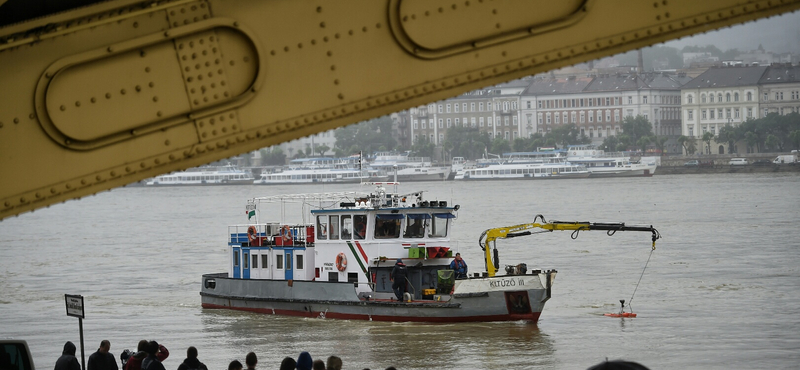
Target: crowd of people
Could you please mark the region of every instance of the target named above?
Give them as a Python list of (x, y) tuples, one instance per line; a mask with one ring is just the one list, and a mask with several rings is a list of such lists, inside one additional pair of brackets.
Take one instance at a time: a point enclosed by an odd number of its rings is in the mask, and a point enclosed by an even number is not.
[[(90, 355), (86, 370), (166, 370), (162, 362), (168, 358), (170, 354), (166, 347), (154, 341), (140, 340), (136, 352), (126, 350), (120, 355), (121, 367), (117, 365), (114, 355), (110, 353), (111, 343), (107, 340), (103, 340), (97, 351)], [(336, 356), (329, 356), (325, 362), (321, 359), (314, 360), (309, 352), (301, 352), (297, 358), (288, 357), (284, 358), (280, 365), (279, 370), (342, 370), (342, 359)], [(54, 370), (81, 370), (81, 366), (75, 356), (76, 346), (69, 340), (64, 346), (62, 354), (56, 362)], [(178, 366), (177, 370), (208, 370), (207, 366), (198, 360), (198, 351), (194, 346), (188, 347), (184, 361)], [(229, 363), (227, 370), (246, 370), (256, 370), (258, 359), (254, 351), (246, 354), (244, 366), (239, 360), (234, 360)], [(390, 366), (385, 370), (397, 370)]]

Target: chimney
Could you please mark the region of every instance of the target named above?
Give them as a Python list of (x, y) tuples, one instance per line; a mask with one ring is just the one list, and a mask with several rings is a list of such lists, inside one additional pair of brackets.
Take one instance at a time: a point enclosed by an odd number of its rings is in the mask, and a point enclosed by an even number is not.
[(638, 49), (637, 52), (637, 59), (638, 73), (640, 74), (644, 73), (643, 60), (643, 54), (642, 49)]

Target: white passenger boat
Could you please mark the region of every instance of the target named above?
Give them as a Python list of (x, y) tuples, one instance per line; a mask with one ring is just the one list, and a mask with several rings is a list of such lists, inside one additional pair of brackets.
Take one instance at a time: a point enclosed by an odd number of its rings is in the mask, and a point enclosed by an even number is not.
[(429, 157), (410, 157), (408, 152), (403, 153), (387, 152), (377, 152), (369, 166), (372, 168), (384, 171), (388, 175), (390, 179), (400, 182), (417, 181), (426, 181), (445, 180), (450, 176), (451, 168), (446, 166), (433, 166)]
[(263, 171), (259, 179), (252, 183), (263, 185), (288, 184), (319, 183), (351, 183), (385, 181), (389, 178), (383, 171), (369, 168), (361, 168), (360, 163), (357, 157), (339, 158), (309, 158), (295, 159), (281, 171)]
[(251, 185), (254, 180), (254, 176), (250, 171), (240, 169), (235, 166), (230, 164), (222, 166), (211, 166), (194, 168), (179, 172), (162, 175), (146, 180), (145, 186), (174, 186), (197, 185)]
[[(200, 294), (203, 309), (232, 309), (266, 314), (328, 319), (353, 319), (375, 321), (460, 322), (513, 321), (536, 322), (549, 298), (556, 274), (555, 270), (528, 269), (524, 263), (500, 267), (495, 240), (534, 234), (531, 229), (557, 230), (589, 230), (622, 231), (627, 230), (652, 231), (654, 244), (658, 233), (651, 227), (633, 227), (622, 224), (603, 224), (548, 222), (538, 215), (533, 223), (486, 230), (479, 239), (485, 258), (485, 271), (468, 274), (457, 279), (450, 267), (456, 243), (451, 236), (460, 206), (442, 200), (424, 200), (422, 191), (406, 194), (390, 193), (380, 186), (372, 193), (299, 194), (257, 198), (248, 201), (246, 212), (252, 223), (228, 226), (228, 272), (203, 274)], [(405, 295), (393, 292), (390, 274), (398, 261), (406, 266)], [(295, 221), (285, 219), (287, 214), (296, 214)]]
[(648, 177), (654, 175), (657, 165), (654, 161), (645, 161), (641, 160), (632, 162), (631, 157), (619, 152), (611, 153), (606, 153), (602, 150), (590, 145), (574, 145), (568, 147), (567, 155), (567, 159), (570, 163), (581, 164), (585, 166), (590, 173), (590, 177), (630, 177), (639, 176)]
[(589, 173), (585, 166), (568, 162), (562, 152), (518, 152), (516, 153), (506, 153), (500, 158), (493, 160), (487, 159), (483, 161), (479, 161), (475, 167), (464, 169), (455, 175), (455, 180), (488, 180), (511, 179), (553, 179), (584, 178), (589, 177)]

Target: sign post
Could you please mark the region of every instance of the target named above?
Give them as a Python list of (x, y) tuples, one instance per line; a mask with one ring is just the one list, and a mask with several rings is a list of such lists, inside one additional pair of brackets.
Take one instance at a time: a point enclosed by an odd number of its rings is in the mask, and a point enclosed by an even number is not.
[(84, 342), (83, 330), (82, 321), (85, 316), (84, 313), (84, 303), (83, 296), (79, 295), (73, 295), (65, 294), (66, 312), (68, 316), (78, 317), (79, 321), (80, 344), (81, 346), (81, 363), (82, 369), (86, 369), (85, 365)]

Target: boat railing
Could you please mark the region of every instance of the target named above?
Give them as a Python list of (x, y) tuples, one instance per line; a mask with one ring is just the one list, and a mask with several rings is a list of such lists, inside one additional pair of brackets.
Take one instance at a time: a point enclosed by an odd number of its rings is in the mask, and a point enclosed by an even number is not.
[(265, 223), (261, 224), (233, 225), (228, 227), (229, 241), (229, 245), (244, 246), (313, 246), (315, 241), (314, 229), (313, 225), (307, 224), (296, 224)]

